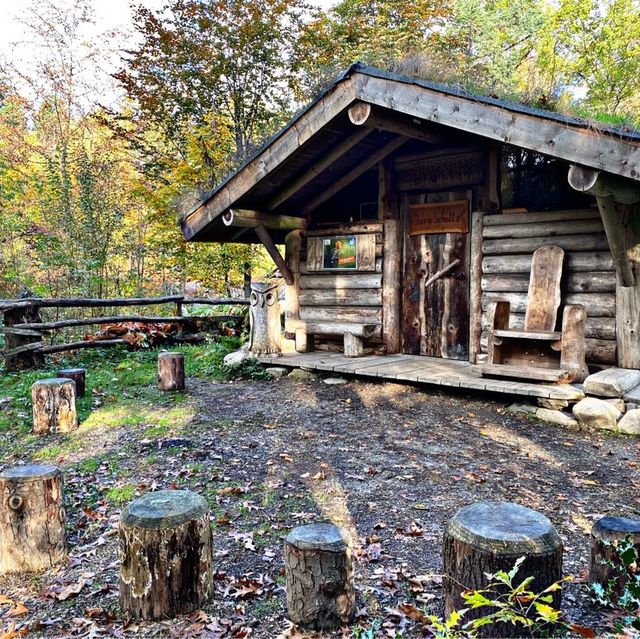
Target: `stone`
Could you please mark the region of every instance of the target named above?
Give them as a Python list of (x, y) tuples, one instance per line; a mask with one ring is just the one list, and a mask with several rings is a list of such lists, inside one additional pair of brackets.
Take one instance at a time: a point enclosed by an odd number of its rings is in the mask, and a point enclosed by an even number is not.
[(343, 378), (335, 377), (331, 377), (323, 380), (325, 384), (330, 385), (343, 385), (348, 383), (348, 380), (347, 380)]
[(288, 377), (291, 378), (302, 381), (310, 381), (317, 380), (317, 375), (314, 373), (309, 371), (296, 368), (289, 373)]
[(589, 395), (612, 398), (621, 397), (629, 391), (640, 384), (640, 370), (630, 369), (626, 369), (613, 367), (602, 370), (587, 377), (584, 383), (585, 393)]
[(252, 358), (252, 356), (247, 350), (241, 349), (240, 350), (230, 353), (225, 356), (223, 360), (224, 365), (231, 366), (240, 364), (244, 361)]
[(626, 413), (626, 408), (624, 400), (620, 398), (616, 398), (612, 399), (607, 399), (603, 401), (605, 401), (616, 408), (622, 413)]
[(265, 370), (272, 378), (277, 379), (284, 377), (289, 373), (289, 369), (284, 367), (267, 367)]
[(635, 435), (640, 435), (640, 409), (632, 409), (627, 412), (620, 420), (618, 423), (618, 429), (620, 433)]
[(572, 416), (559, 410), (554, 410), (540, 407), (536, 411), (536, 417), (544, 421), (565, 426), (578, 426), (578, 421)]
[(530, 404), (520, 403), (514, 403), (507, 408), (508, 412), (516, 414), (536, 414), (536, 407)]
[(538, 405), (543, 408), (551, 410), (561, 410), (569, 406), (569, 401), (564, 399), (556, 399), (542, 398), (538, 398)]
[(573, 413), (580, 423), (588, 427), (614, 431), (617, 431), (617, 422), (620, 418), (621, 414), (619, 410), (607, 402), (593, 397), (587, 397), (576, 404), (573, 408)]
[(628, 391), (628, 392), (623, 395), (623, 399), (628, 402), (633, 403), (640, 404), (640, 385)]

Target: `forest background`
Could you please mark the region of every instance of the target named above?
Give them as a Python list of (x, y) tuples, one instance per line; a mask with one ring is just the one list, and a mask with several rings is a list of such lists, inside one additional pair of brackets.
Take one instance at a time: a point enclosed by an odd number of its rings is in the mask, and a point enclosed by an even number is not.
[[(341, 71), (356, 60), (464, 88), (624, 126), (640, 126), (640, 0), (345, 0), (330, 8), (319, 8), (298, 0), (167, 0), (159, 9), (134, 3), (126, 44), (95, 22), (95, 0), (29, 0), (21, 17), (28, 49), (27, 59), (10, 53), (0, 59), (0, 296), (134, 296), (201, 291), (227, 295), (241, 289), (249, 274), (264, 274), (272, 265), (258, 246), (184, 243), (178, 228), (177, 217), (242, 161)], [(88, 25), (97, 36), (86, 37)]]

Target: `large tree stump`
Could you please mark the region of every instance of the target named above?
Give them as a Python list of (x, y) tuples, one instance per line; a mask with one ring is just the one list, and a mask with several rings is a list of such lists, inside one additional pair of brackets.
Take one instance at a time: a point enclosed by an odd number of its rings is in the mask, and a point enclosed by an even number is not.
[(210, 526), (208, 506), (204, 498), (190, 491), (172, 491), (168, 490), (148, 493), (130, 504), (122, 513), (120, 521), (120, 605), (125, 616), (130, 619), (154, 619), (169, 618), (196, 610), (206, 602), (212, 593), (213, 581), (212, 535)]
[(281, 330), (280, 307), (278, 300), (278, 292), (279, 284), (257, 282), (253, 282), (250, 299), (250, 352), (255, 355), (281, 354)]
[(624, 539), (627, 535), (631, 535), (636, 551), (640, 554), (640, 520), (636, 520), (622, 517), (613, 517), (609, 516), (599, 519), (593, 526), (591, 532), (591, 559), (589, 577), (589, 584), (599, 583), (606, 589), (612, 579), (611, 599), (615, 602), (622, 593), (628, 580), (623, 571), (619, 572), (607, 564), (615, 554), (617, 543)]
[(47, 569), (57, 563), (65, 560), (67, 555), (65, 528), (66, 514), (63, 506), (62, 473), (57, 467), (50, 465), (27, 465), (7, 469), (0, 474), (0, 573), (31, 571), (35, 572)]
[(59, 378), (72, 379), (75, 383), (76, 397), (85, 397), (85, 383), (86, 369), (82, 368), (69, 368), (65, 369), (61, 369), (57, 371), (57, 377)]
[(76, 409), (76, 400), (75, 384), (72, 380), (61, 378), (53, 378), (36, 381), (32, 387), (33, 417), (33, 433), (38, 435), (53, 432), (67, 433), (77, 428), (78, 424)]
[[(7, 332), (5, 340), (6, 351), (13, 351), (42, 341), (43, 337), (42, 333), (29, 329), (20, 329), (20, 325), (26, 323), (36, 323), (41, 321), (39, 306), (28, 306), (4, 311), (3, 320), (5, 327), (15, 327), (18, 332)], [(5, 357), (5, 366), (7, 371), (15, 371), (27, 368), (35, 368), (44, 364), (44, 355), (30, 350)]]
[(163, 352), (158, 355), (158, 389), (165, 391), (180, 391), (185, 389), (185, 381), (184, 354), (177, 352)]
[(332, 629), (347, 624), (353, 619), (355, 612), (355, 597), (353, 581), (353, 569), (349, 535), (345, 530), (330, 524), (313, 524), (295, 528), (287, 537), (285, 543), (285, 559), (287, 591), (286, 595), (289, 618), (295, 623), (314, 629)]
[[(562, 542), (551, 523), (544, 515), (525, 507), (507, 502), (480, 502), (460, 509), (446, 527), (443, 544), (445, 615), (465, 607), (461, 592), (485, 588), (488, 582), (485, 573), (494, 573), (499, 570), (510, 570), (518, 558), (525, 557), (517, 578), (518, 583), (528, 576), (535, 577), (529, 589), (535, 592), (540, 592), (562, 577)], [(520, 626), (504, 623), (482, 627), (479, 635), (495, 637), (527, 636), (527, 632)], [(484, 608), (470, 610), (464, 617), (465, 621), (480, 617), (494, 611)], [(554, 592), (553, 605), (558, 609), (561, 599), (561, 590)]]

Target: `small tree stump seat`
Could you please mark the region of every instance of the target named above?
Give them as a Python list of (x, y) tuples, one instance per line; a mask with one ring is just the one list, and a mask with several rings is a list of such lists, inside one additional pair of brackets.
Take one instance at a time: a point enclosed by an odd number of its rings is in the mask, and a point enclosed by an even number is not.
[(181, 391), (185, 389), (185, 379), (184, 356), (181, 352), (163, 352), (158, 355), (158, 388), (163, 391)]
[(9, 468), (0, 473), (0, 573), (21, 572), (36, 572), (47, 569), (66, 559), (67, 553), (65, 526), (66, 516), (63, 504), (62, 473), (56, 466), (45, 464), (34, 464)]
[(75, 382), (69, 379), (61, 378), (50, 378), (35, 382), (32, 386), (33, 418), (33, 433), (37, 435), (46, 434), (50, 432), (68, 433), (76, 429), (78, 425), (76, 406), (76, 395)]
[[(508, 502), (496, 502), (484, 501), (460, 509), (446, 527), (443, 544), (445, 615), (465, 607), (462, 593), (466, 590), (484, 589), (488, 581), (485, 573), (494, 573), (500, 570), (510, 571), (519, 557), (526, 557), (516, 579), (518, 583), (528, 576), (535, 577), (529, 589), (539, 593), (562, 577), (562, 542), (550, 521), (543, 515), (529, 508)], [(502, 637), (523, 636), (523, 628), (510, 624), (502, 623), (485, 626), (480, 629), (480, 636)], [(483, 608), (468, 611), (464, 618), (465, 621), (483, 616), (492, 611)], [(556, 608), (560, 606), (561, 592), (556, 590), (553, 604)]]
[(287, 606), (289, 618), (295, 623), (314, 630), (330, 630), (348, 624), (355, 616), (355, 596), (353, 580), (353, 569), (349, 535), (345, 530), (331, 524), (324, 523), (307, 525), (296, 528), (290, 532), (285, 541), (285, 557), (287, 592)]
[(150, 620), (174, 617), (179, 614), (189, 613), (201, 607), (211, 596), (213, 585), (212, 535), (209, 518), (209, 510), (205, 499), (191, 491), (181, 490), (167, 490), (148, 493), (133, 502), (122, 511), (120, 522), (120, 604), (124, 615), (130, 619)]
[(615, 552), (615, 544), (622, 540), (628, 535), (630, 535), (637, 552), (640, 553), (640, 520), (613, 516), (608, 516), (600, 519), (593, 525), (591, 532), (591, 556), (589, 576), (589, 584), (599, 583), (606, 588), (610, 579), (615, 581), (611, 594), (611, 599), (615, 602), (624, 590), (627, 580), (624, 574), (619, 574), (608, 564)]
[(76, 385), (75, 389), (76, 393), (76, 397), (85, 397), (85, 385), (86, 369), (82, 368), (67, 368), (65, 369), (61, 369), (57, 371), (57, 378), (63, 378), (72, 379)]

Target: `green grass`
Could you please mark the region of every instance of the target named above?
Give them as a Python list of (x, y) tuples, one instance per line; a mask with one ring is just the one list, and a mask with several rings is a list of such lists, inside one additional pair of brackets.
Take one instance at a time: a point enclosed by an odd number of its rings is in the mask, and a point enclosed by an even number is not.
[(105, 499), (112, 504), (116, 506), (121, 506), (128, 503), (134, 499), (136, 492), (136, 486), (132, 484), (125, 484), (121, 486), (118, 486), (108, 489), (105, 494)]

